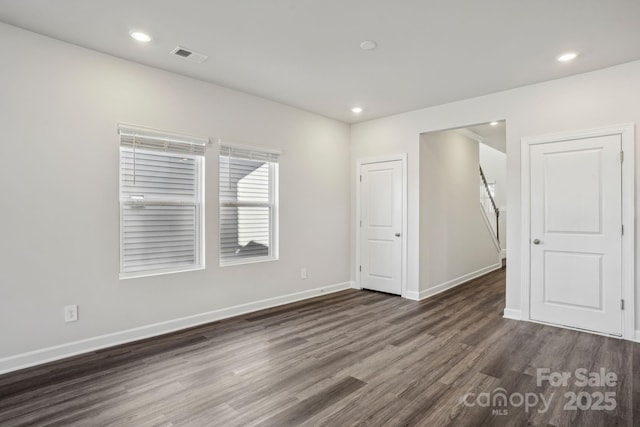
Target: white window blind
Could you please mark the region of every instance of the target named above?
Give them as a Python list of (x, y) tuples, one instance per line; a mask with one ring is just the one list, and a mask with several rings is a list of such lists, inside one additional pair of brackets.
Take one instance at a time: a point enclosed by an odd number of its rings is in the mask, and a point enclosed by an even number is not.
[(120, 180), (121, 236), (120, 269), (122, 278), (195, 269), (202, 267), (202, 209), (203, 187), (202, 180), (203, 156), (206, 146), (205, 140), (131, 127), (120, 126)]
[(220, 261), (222, 265), (277, 258), (276, 244), (277, 240), (276, 230), (277, 226), (277, 177), (279, 153), (271, 151), (220, 144), (219, 171), (220, 227)]

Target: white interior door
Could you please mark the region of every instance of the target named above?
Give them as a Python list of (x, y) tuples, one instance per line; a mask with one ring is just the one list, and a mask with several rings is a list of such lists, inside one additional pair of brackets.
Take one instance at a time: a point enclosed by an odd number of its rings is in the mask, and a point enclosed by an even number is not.
[(403, 182), (402, 177), (402, 160), (384, 162), (361, 165), (360, 212), (360, 287), (400, 295), (402, 290), (402, 205)]
[(622, 334), (622, 310), (621, 306), (622, 284), (621, 268), (622, 262), (621, 135), (612, 135), (532, 145), (530, 149), (531, 197), (530, 273), (531, 277), (530, 319), (615, 335)]

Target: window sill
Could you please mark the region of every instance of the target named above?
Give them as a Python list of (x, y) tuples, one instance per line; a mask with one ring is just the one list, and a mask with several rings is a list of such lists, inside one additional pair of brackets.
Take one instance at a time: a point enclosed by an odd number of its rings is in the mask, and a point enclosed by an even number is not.
[(220, 261), (220, 267), (225, 267), (238, 265), (242, 265), (258, 263), (273, 261), (276, 261), (280, 258), (272, 256), (268, 256), (266, 257), (260, 257), (244, 259), (235, 260), (227, 261)]
[(124, 273), (120, 273), (119, 278), (120, 280), (124, 280), (138, 278), (155, 276), (172, 274), (193, 271), (197, 271), (206, 269), (204, 265), (199, 265), (195, 266), (191, 266), (180, 268), (164, 270), (145, 271), (141, 272)]

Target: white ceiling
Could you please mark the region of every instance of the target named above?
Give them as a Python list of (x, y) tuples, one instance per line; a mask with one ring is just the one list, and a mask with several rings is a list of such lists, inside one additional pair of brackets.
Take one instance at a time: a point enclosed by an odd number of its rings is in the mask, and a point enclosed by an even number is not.
[[(244, 0), (0, 0), (0, 21), (103, 52), (264, 97), (351, 123), (449, 102), (593, 70), (640, 59), (640, 0), (630, 0)], [(177, 44), (211, 56), (205, 63), (198, 65), (168, 54)], [(142, 45), (129, 38), (128, 31), (135, 28), (147, 31), (154, 39), (149, 45)], [(577, 50), (581, 54), (573, 63), (559, 64), (554, 58), (565, 50)], [(379, 47), (373, 51), (360, 51), (359, 42), (368, 39), (377, 41)], [(354, 105), (361, 105), (365, 111), (357, 116), (349, 110)]]
[(496, 126), (491, 126), (489, 123), (471, 126), (464, 128), (472, 132), (481, 137), (483, 143), (504, 153), (506, 153), (506, 126), (505, 121), (499, 121)]

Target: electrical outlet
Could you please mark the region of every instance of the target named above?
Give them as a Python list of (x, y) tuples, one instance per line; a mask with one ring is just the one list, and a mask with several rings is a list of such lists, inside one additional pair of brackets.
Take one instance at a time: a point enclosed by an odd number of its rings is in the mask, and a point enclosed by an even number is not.
[(300, 275), (301, 279), (307, 279), (307, 271), (306, 267), (303, 267), (302, 266)]
[(69, 305), (64, 307), (64, 318), (65, 322), (73, 322), (78, 320), (78, 306), (76, 305)]

